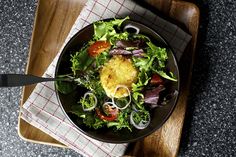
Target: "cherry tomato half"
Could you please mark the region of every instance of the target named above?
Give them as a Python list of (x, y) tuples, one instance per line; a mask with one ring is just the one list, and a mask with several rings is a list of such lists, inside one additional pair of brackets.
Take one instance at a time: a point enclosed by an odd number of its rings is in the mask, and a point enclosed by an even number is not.
[(153, 74), (150, 81), (151, 84), (158, 85), (163, 84), (163, 80), (161, 78), (158, 74)]
[(98, 108), (94, 109), (96, 110), (96, 113), (99, 118), (103, 120), (109, 121), (113, 121), (116, 120), (117, 116), (118, 115), (113, 115), (107, 116), (102, 113)]
[(97, 41), (91, 45), (90, 46), (88, 49), (88, 53), (91, 57), (95, 57), (101, 53), (102, 52), (110, 48), (111, 46), (109, 42), (107, 41)]

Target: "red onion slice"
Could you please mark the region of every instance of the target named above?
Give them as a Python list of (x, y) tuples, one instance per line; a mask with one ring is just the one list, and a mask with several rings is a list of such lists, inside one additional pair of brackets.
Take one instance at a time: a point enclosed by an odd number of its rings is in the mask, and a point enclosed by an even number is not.
[(112, 115), (117, 115), (118, 113), (118, 109), (116, 105), (112, 102), (105, 102), (102, 107), (104, 112), (104, 113)]
[[(113, 96), (112, 97), (112, 102), (118, 109), (123, 110), (125, 109), (130, 105), (131, 101), (131, 95), (130, 91), (127, 86), (123, 85), (117, 85)], [(127, 90), (129, 98), (129, 99), (128, 103), (123, 107), (121, 107), (117, 106), (114, 99), (115, 99), (114, 95), (115, 96), (117, 91), (119, 88), (123, 88)]]
[(83, 104), (82, 107), (85, 112), (86, 111), (90, 111), (94, 109), (97, 105), (97, 99), (95, 95), (91, 92), (88, 92), (84, 94), (84, 98), (85, 100), (88, 96), (92, 96), (93, 97), (95, 101), (93, 105), (92, 106), (88, 108), (84, 108)]
[(150, 118), (151, 120), (150, 115), (149, 113), (148, 116), (149, 121), (141, 120), (139, 124), (136, 124), (133, 118), (134, 114), (138, 112), (142, 112), (140, 111), (132, 111), (130, 117), (130, 123), (136, 128), (142, 130), (140, 129), (145, 129), (150, 123)]

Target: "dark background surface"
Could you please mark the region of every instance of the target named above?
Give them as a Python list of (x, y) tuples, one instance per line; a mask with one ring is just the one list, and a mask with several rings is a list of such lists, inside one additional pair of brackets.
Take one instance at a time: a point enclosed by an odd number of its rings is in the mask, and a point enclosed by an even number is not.
[[(235, 157), (236, 155), (236, 56), (236, 0), (198, 0), (198, 5), (201, 11), (201, 20), (198, 49), (194, 67), (192, 85), (182, 138), (179, 156), (223, 156), (221, 157), (230, 156)], [(25, 72), (29, 48), (29, 44), (32, 32), (34, 17), (36, 9), (37, 1), (19, 0), (0, 0), (0, 73), (23, 73)], [(26, 142), (21, 139), (17, 133), (17, 125), (19, 110), (19, 105), (22, 88), (0, 88), (0, 156), (6, 157), (19, 156), (25, 156), (29, 157), (36, 156), (80, 156), (73, 150), (59, 148)]]

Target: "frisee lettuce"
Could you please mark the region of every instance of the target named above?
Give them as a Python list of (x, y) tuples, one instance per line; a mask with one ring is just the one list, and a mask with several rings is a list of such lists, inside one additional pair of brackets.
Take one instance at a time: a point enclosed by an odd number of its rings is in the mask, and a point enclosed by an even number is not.
[(73, 55), (71, 55), (71, 57), (70, 61), (72, 62), (72, 66), (71, 68), (74, 74), (75, 75), (76, 75), (78, 71), (84, 71), (93, 63), (94, 59), (95, 58), (90, 57), (88, 53), (87, 52), (88, 45), (85, 45), (85, 46), (81, 48), (81, 50), (77, 52)]
[(72, 106), (70, 111), (69, 112), (81, 118), (82, 118), (83, 123), (87, 126), (91, 128), (97, 129), (103, 127), (105, 123), (106, 122), (100, 119), (94, 114), (91, 112), (84, 112), (81, 105), (77, 104)]
[(128, 39), (128, 33), (126, 32), (121, 33), (117, 33), (117, 32), (114, 27), (118, 27), (119, 28), (124, 21), (130, 18), (128, 17), (127, 17), (123, 19), (116, 19), (109, 21), (99, 21), (94, 23), (94, 40), (109, 41), (111, 42), (117, 39)]
[(116, 121), (110, 122), (107, 123), (107, 127), (109, 128), (110, 127), (115, 127), (117, 131), (118, 130), (119, 130), (123, 128), (127, 128), (128, 130), (132, 131), (132, 127), (129, 122), (129, 119), (130, 109), (128, 108), (126, 109), (121, 112), (119, 112), (118, 116)]
[(150, 73), (150, 71), (153, 73), (157, 73), (164, 78), (165, 78), (172, 81), (177, 81), (177, 79), (172, 75), (170, 76), (165, 72), (166, 62), (168, 58), (166, 48), (162, 48), (158, 47), (155, 45), (150, 41), (148, 42), (147, 43), (148, 47), (146, 50), (147, 53), (141, 58), (139, 57), (132, 57), (134, 64), (140, 71), (145, 71), (146, 73)]
[(135, 112), (133, 115), (133, 119), (136, 124), (138, 124), (142, 121), (148, 122), (149, 120), (150, 122), (149, 116), (150, 118), (149, 112), (144, 110), (138, 112)]
[(104, 96), (105, 95), (106, 95), (104, 90), (102, 86), (100, 81), (98, 81), (99, 79), (99, 77), (93, 77), (90, 75), (85, 74), (83, 77), (78, 77), (78, 78), (74, 80), (79, 86), (82, 86), (86, 88), (92, 92), (97, 96), (97, 97), (99, 101), (99, 98)]
[[(166, 68), (166, 62), (168, 58), (166, 48), (161, 48), (152, 43), (150, 39), (146, 36), (141, 34), (131, 34), (127, 32), (120, 31), (120, 27), (125, 20), (130, 19), (127, 17), (123, 19), (116, 19), (108, 21), (100, 21), (94, 23), (94, 34), (93, 39), (89, 41), (87, 45), (82, 48), (71, 56), (72, 70), (74, 74), (75, 79), (75, 83), (86, 88), (91, 91), (95, 94), (98, 100), (98, 108), (101, 109), (105, 99), (107, 99), (106, 94), (101, 84), (99, 76), (99, 70), (111, 57), (108, 52), (108, 50), (103, 52), (95, 57), (90, 57), (87, 52), (88, 47), (93, 43), (99, 40), (102, 41), (109, 41), (113, 48), (117, 40), (134, 40), (139, 39), (146, 42), (146, 48), (142, 48), (145, 52), (144, 57), (137, 57), (133, 56), (132, 59), (134, 65), (139, 71), (138, 78), (137, 82), (132, 84), (132, 108), (130, 105), (127, 109), (120, 111), (116, 120), (111, 122), (99, 119), (95, 112), (85, 112), (81, 109), (83, 104), (85, 108), (89, 108), (93, 100), (86, 101), (81, 98), (79, 104), (71, 108), (71, 113), (77, 115), (86, 126), (96, 129), (104, 126), (111, 127), (115, 128), (115, 130), (119, 130), (123, 128), (127, 128), (128, 130), (132, 131), (132, 126), (129, 121), (131, 111), (136, 110), (141, 111), (142, 115), (135, 114), (134, 119), (135, 122), (138, 123), (142, 120), (147, 120), (147, 111), (144, 104), (144, 92), (151, 78), (152, 74), (156, 73), (165, 78), (173, 81), (177, 81), (174, 76), (170, 71), (167, 75)], [(129, 46), (128, 50), (132, 50), (133, 48)], [(118, 101), (122, 104), (126, 101)]]
[(95, 58), (95, 64), (96, 70), (100, 70), (98, 69), (101, 68), (110, 58), (109, 53), (105, 51), (103, 52)]
[(93, 106), (94, 106), (96, 100), (95, 100), (94, 96), (93, 96), (90, 94), (85, 97), (82, 97), (79, 102), (85, 109), (90, 108)]
[(143, 69), (138, 75), (138, 79), (137, 83), (133, 83), (132, 86), (132, 96), (134, 104), (140, 109), (144, 109), (144, 105), (143, 107), (144, 101), (144, 95), (142, 93), (143, 88), (147, 85), (150, 79), (151, 79)]

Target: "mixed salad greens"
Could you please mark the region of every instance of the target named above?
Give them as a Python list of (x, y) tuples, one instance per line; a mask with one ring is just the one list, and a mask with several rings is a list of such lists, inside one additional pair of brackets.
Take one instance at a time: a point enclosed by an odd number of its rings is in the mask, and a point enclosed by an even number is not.
[[(160, 93), (165, 90), (165, 83), (169, 81), (177, 81), (173, 74), (166, 69), (166, 62), (168, 58), (166, 49), (157, 46), (146, 36), (142, 34), (136, 34), (121, 30), (121, 24), (129, 18), (127, 17), (123, 19), (115, 19), (108, 21), (99, 21), (94, 23), (94, 34), (92, 39), (79, 50), (71, 55), (71, 65), (72, 75), (68, 74), (67, 77), (72, 77), (76, 83), (76, 86), (72, 84), (69, 85), (62, 82), (57, 82), (57, 90), (64, 94), (68, 94), (79, 86), (86, 88), (87, 92), (80, 99), (77, 104), (73, 106), (70, 112), (82, 119), (84, 124), (89, 127), (96, 129), (104, 127), (113, 128), (115, 130), (119, 130), (125, 128), (131, 131), (133, 128), (140, 129), (145, 129), (149, 124), (151, 120), (151, 110), (159, 105), (164, 104), (166, 99), (165, 97), (160, 100)], [(123, 78), (125, 74), (130, 75), (126, 82)], [(113, 73), (124, 75), (113, 75)], [(122, 63), (127, 64), (122, 67)], [(119, 66), (114, 65), (119, 63)], [(118, 76), (117, 79), (113, 77)]]

